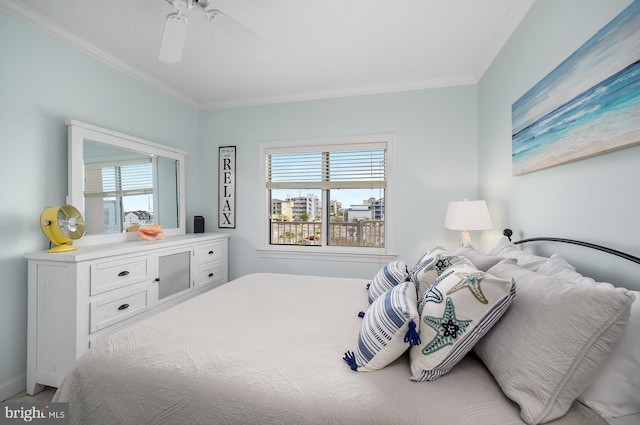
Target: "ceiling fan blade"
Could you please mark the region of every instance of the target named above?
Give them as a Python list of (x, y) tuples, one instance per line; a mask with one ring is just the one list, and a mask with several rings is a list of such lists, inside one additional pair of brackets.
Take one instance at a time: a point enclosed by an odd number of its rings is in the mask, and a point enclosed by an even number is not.
[(165, 24), (159, 52), (159, 60), (168, 63), (176, 63), (180, 62), (186, 34), (188, 19), (179, 12), (177, 13), (168, 15)]

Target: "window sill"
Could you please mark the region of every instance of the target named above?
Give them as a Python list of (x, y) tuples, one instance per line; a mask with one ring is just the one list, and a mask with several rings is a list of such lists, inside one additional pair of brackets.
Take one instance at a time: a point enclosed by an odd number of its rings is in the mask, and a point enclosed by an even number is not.
[(355, 251), (328, 249), (324, 247), (308, 247), (300, 249), (293, 249), (289, 247), (277, 248), (267, 248), (257, 249), (258, 253), (261, 258), (277, 258), (307, 260), (330, 261), (358, 262), (365, 263), (377, 263), (379, 264), (391, 262), (397, 259), (397, 254), (380, 251), (370, 252)]

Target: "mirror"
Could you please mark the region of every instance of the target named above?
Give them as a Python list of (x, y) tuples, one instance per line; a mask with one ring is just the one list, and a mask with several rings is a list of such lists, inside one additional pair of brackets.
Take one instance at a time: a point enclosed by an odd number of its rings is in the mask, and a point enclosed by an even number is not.
[(185, 153), (180, 150), (76, 121), (71, 119), (67, 124), (69, 128), (69, 198), (67, 202), (82, 212), (85, 219), (85, 236), (77, 241), (77, 245), (111, 242), (137, 238), (136, 229), (153, 223), (161, 224), (166, 236), (185, 233), (184, 171)]

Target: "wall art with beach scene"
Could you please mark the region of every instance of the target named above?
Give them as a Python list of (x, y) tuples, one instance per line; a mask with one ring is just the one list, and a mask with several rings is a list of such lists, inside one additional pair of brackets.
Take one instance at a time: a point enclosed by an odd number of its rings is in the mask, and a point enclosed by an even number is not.
[(636, 0), (512, 105), (512, 153), (513, 175), (519, 175), (640, 143), (640, 0)]

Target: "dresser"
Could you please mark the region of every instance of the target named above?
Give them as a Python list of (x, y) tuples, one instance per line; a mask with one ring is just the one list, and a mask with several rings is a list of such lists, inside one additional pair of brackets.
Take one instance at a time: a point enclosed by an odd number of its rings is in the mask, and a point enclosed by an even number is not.
[(27, 394), (38, 393), (44, 385), (58, 387), (72, 363), (92, 346), (113, 333), (185, 300), (228, 281), (228, 234), (201, 234), (171, 236), (159, 241), (138, 240), (79, 247), (73, 251), (60, 253), (36, 252), (25, 254), (28, 261), (28, 334), (27, 357)]

